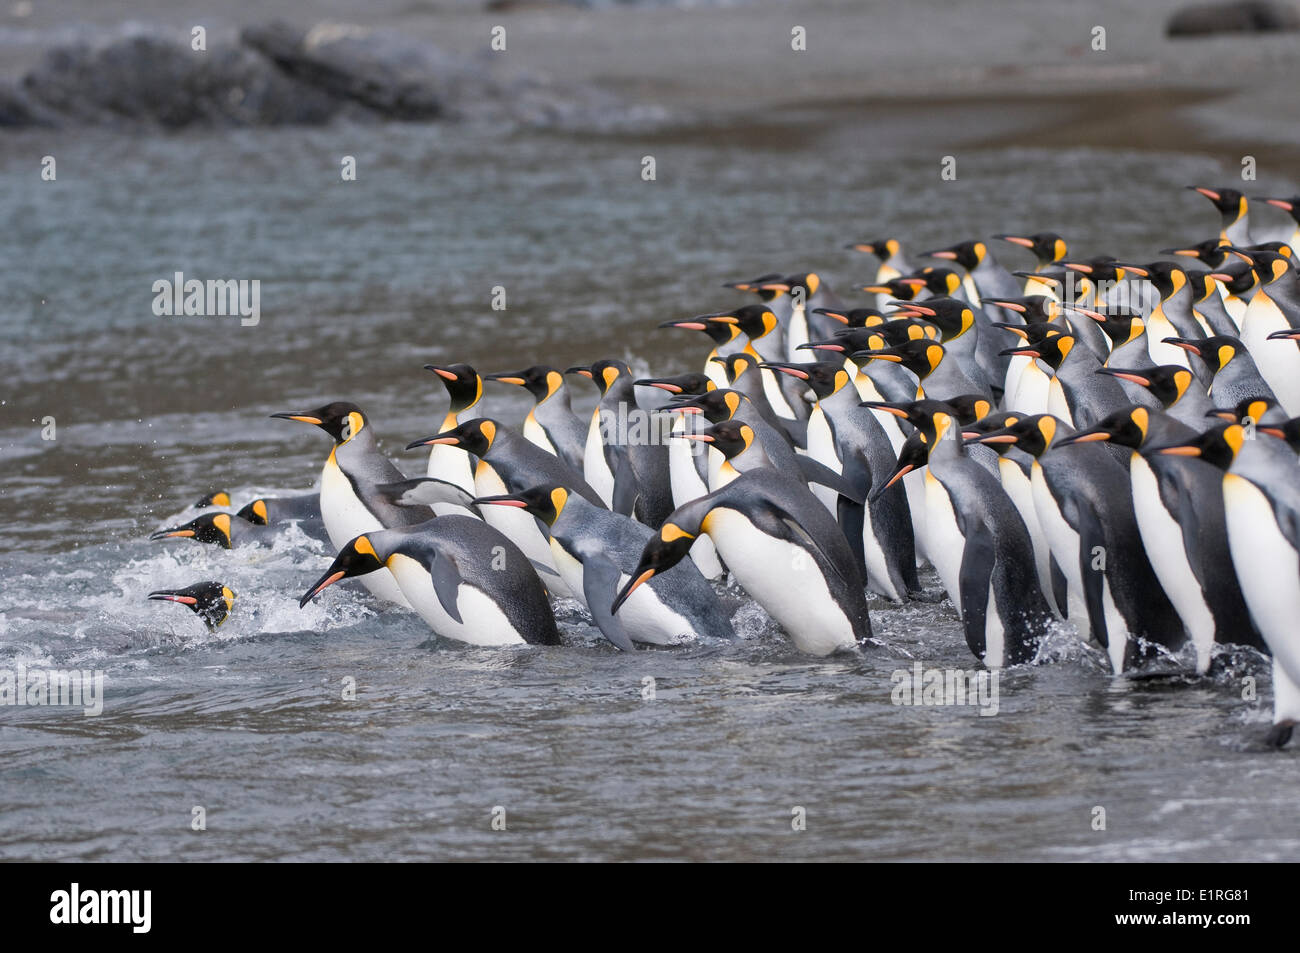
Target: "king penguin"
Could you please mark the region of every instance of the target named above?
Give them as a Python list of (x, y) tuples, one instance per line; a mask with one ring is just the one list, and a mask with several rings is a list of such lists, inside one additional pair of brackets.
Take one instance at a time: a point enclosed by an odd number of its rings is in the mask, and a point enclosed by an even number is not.
[[(479, 402), (483, 392), (482, 379), (470, 365), (461, 363), (447, 366), (425, 365), (425, 369), (437, 375), (444, 385), (450, 398), (449, 409), (442, 422), (440, 431), (450, 430), (459, 425), (461, 416)], [(428, 462), (427, 476), (453, 484), (472, 497), (474, 488), (473, 472), (474, 462), (466, 452), (456, 447), (439, 445), (431, 448)], [(447, 504), (439, 504), (434, 507), (436, 513), (454, 513), (458, 515), (470, 515), (464, 508)]]
[(232, 610), (236, 593), (219, 581), (204, 581), (181, 589), (161, 590), (151, 592), (148, 596), (148, 600), (173, 602), (187, 607), (196, 614), (209, 630), (214, 630), (225, 622)]
[(582, 472), (587, 428), (572, 410), (569, 390), (560, 370), (544, 365), (535, 365), (520, 371), (486, 375), (483, 379), (524, 387), (536, 401), (524, 421), (523, 434), (529, 441), (558, 457), (577, 472)]

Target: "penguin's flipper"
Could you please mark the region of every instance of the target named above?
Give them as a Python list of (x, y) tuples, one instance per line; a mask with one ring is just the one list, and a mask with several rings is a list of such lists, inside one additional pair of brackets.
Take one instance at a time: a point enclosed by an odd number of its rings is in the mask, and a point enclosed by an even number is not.
[(1068, 618), (1069, 604), (1068, 594), (1069, 590), (1068, 580), (1053, 554), (1049, 559), (1052, 591), (1051, 595), (1063, 619)]
[(864, 578), (867, 577), (863, 534), (865, 526), (866, 511), (862, 504), (842, 495), (837, 498), (837, 513), (839, 524), (859, 566)]
[(860, 578), (850, 579), (842, 562), (829, 552), (822, 541), (815, 538), (800, 524), (796, 517), (770, 499), (763, 499), (762, 506), (755, 509), (751, 517), (759, 529), (775, 537), (787, 540), (819, 553), (826, 565), (839, 576), (844, 583), (851, 587), (865, 582)]
[(541, 575), (550, 576), (559, 578), (559, 574), (556, 569), (538, 560), (529, 558), (529, 561), (533, 568)]
[(614, 512), (629, 516), (633, 516), (639, 493), (639, 486), (631, 460), (625, 448), (611, 448), (610, 450), (616, 461), (617, 466), (613, 469), (614, 477), (613, 504), (612, 508)]
[(612, 605), (621, 585), (622, 574), (613, 563), (602, 557), (585, 558), (582, 565), (584, 598), (595, 623), (608, 640), (621, 650), (629, 652), (634, 651), (634, 646), (621, 620), (610, 611)]
[(818, 484), (829, 488), (858, 504), (864, 503), (866, 498), (859, 486), (845, 476), (840, 475), (825, 465), (805, 455), (797, 454), (796, 460), (805, 482)]
[(458, 589), (464, 581), (454, 558), (439, 552), (433, 557), (428, 566), (436, 595), (442, 607), (452, 619), (459, 624), (464, 624), (458, 608)]
[(921, 589), (916, 567), (915, 536), (909, 504), (904, 486), (897, 482), (869, 504), (869, 511), (877, 540), (881, 543), (889, 563), (891, 576), (897, 574), (899, 578), (894, 581), (903, 596)]
[(441, 479), (430, 477), (423, 477), (376, 485), (375, 489), (377, 493), (386, 498), (393, 504), (401, 506), (430, 506), (440, 503), (460, 505), (477, 512), (477, 508), (473, 506), (474, 496), (455, 484)]
[(1109, 648), (1109, 641), (1104, 602), (1105, 571), (1092, 568), (1098, 549), (1103, 558), (1107, 558), (1106, 543), (1103, 525), (1091, 506), (1081, 504), (1077, 509), (1078, 522), (1080, 571), (1084, 598), (1091, 625), (1091, 635), (1102, 648)]
[(966, 639), (971, 652), (983, 661), (987, 649), (986, 636), (987, 612), (990, 586), (996, 555), (994, 541), (984, 524), (967, 526), (972, 531), (965, 538), (965, 548), (959, 575), (961, 614)]

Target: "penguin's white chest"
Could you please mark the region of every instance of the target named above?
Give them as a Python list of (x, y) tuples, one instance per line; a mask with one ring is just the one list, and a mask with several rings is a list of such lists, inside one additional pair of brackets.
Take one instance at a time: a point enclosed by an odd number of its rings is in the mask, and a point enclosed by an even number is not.
[(589, 426), (584, 453), (584, 477), (588, 484), (595, 490), (607, 507), (612, 508), (614, 495), (614, 476), (606, 460), (602, 433), (600, 407), (593, 412)]
[(447, 613), (437, 595), (429, 572), (420, 562), (400, 554), (395, 554), (387, 561), (387, 566), (415, 610), (437, 635), (477, 646), (496, 646), (522, 643), (526, 641), (492, 599), (475, 587), (462, 583), (456, 590), (456, 608), (463, 621), (457, 622)]
[(966, 540), (959, 529), (951, 499), (944, 485), (927, 470), (925, 476), (925, 531), (927, 535), (926, 546), (931, 562), (939, 575), (959, 616), (963, 614), (960, 589), (960, 575)]
[[(816, 405), (812, 410), (808, 421), (807, 438), (807, 453), (810, 458), (825, 465), (837, 474), (842, 474), (843, 466), (834, 442), (832, 430), (820, 405)], [(833, 489), (817, 484), (809, 484), (812, 491), (833, 515), (838, 511), (838, 493)]]
[[(349, 480), (338, 466), (332, 451), (322, 470), (320, 500), (322, 520), (336, 552), (357, 536), (386, 528), (357, 496)], [(387, 570), (379, 570), (360, 577), (360, 581), (377, 597), (407, 608), (410, 604), (391, 575)]]
[(1293, 683), (1300, 684), (1300, 555), (1279, 529), (1269, 499), (1253, 483), (1235, 474), (1225, 475), (1223, 488), (1231, 556), (1250, 613), (1275, 658)]
[(523, 424), (523, 435), (533, 444), (553, 455), (558, 456), (556, 449), (545, 430), (535, 418), (533, 410), (530, 410)]
[(705, 522), (705, 530), (713, 541), (720, 555), (752, 597), (786, 630), (799, 650), (817, 656), (825, 656), (837, 650), (854, 647), (856, 643), (851, 622), (831, 593), (818, 565), (809, 553), (801, 547), (761, 532), (741, 512), (722, 507), (711, 511)]

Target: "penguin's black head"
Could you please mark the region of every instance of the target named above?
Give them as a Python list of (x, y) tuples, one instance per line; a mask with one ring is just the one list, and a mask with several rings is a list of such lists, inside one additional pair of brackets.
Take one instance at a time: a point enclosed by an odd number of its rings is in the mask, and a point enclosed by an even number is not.
[(697, 433), (685, 433), (675, 435), (682, 438), (708, 443), (721, 452), (725, 459), (729, 461), (742, 454), (752, 446), (757, 436), (749, 425), (734, 420), (725, 420)]
[(1225, 224), (1231, 224), (1246, 214), (1247, 210), (1247, 200), (1245, 195), (1239, 191), (1231, 188), (1213, 188), (1193, 186), (1187, 186), (1188, 189), (1199, 193), (1211, 201), (1223, 218)]
[(489, 418), (475, 418), (447, 431), (412, 442), (404, 449), (410, 450), (425, 446), (438, 445), (456, 446), (475, 456), (482, 457), (487, 454), (498, 434), (499, 426), (497, 422)]
[(805, 363), (791, 363), (781, 362), (763, 363), (761, 366), (805, 382), (819, 400), (832, 395), (851, 382), (851, 378), (843, 366), (843, 362), (827, 361)]
[[(1015, 411), (1002, 411), (990, 414), (972, 422), (964, 423), (962, 427), (962, 436), (965, 443), (979, 442), (977, 438), (1005, 429), (1018, 422), (1024, 415)], [(1000, 455), (1004, 455), (1016, 445), (1013, 441), (1004, 442), (996, 441), (987, 445)]]
[(933, 434), (927, 434), (917, 429), (907, 437), (901, 446), (895, 468), (888, 480), (871, 490), (868, 496), (869, 502), (873, 502), (881, 496), (891, 487), (908, 474), (925, 467), (928, 463), (929, 452), (934, 440)]
[(1058, 419), (1050, 414), (1040, 414), (1020, 418), (1001, 429), (986, 433), (966, 442), (990, 445), (1003, 444), (1014, 446), (1036, 457), (1040, 456), (1052, 446), (1060, 428)]
[(920, 257), (936, 258), (954, 261), (969, 271), (975, 269), (984, 259), (988, 254), (988, 248), (982, 241), (973, 240), (962, 242), (947, 248), (922, 253)]
[(727, 344), (741, 332), (736, 324), (721, 323), (708, 320), (718, 314), (708, 314), (689, 319), (667, 321), (658, 325), (659, 328), (677, 328), (704, 332), (717, 345)]
[(611, 606), (611, 614), (616, 614), (633, 591), (656, 575), (672, 568), (686, 557), (699, 532), (699, 528), (693, 533), (674, 523), (671, 515), (646, 544), (637, 566), (630, 578), (617, 595)]
[(570, 493), (565, 487), (554, 484), (545, 484), (529, 488), (518, 493), (481, 497), (473, 501), (475, 505), (493, 505), (523, 509), (532, 515), (551, 525), (555, 523), (568, 501)]
[(150, 540), (159, 540), (169, 538), (191, 538), (199, 542), (218, 545), (227, 549), (232, 548), (232, 516), (227, 513), (206, 513), (179, 527), (157, 531), (150, 535)]
[(635, 380), (635, 385), (652, 387), (663, 390), (672, 395), (688, 395), (693, 396), (702, 394), (716, 386), (705, 374), (696, 372), (664, 378), (652, 378)]
[(807, 349), (831, 355), (846, 355), (857, 351), (883, 349), (893, 342), (908, 339), (904, 328), (895, 328), (901, 321), (895, 320), (872, 328), (846, 328), (837, 330), (832, 339), (813, 341), (800, 345), (798, 349)]
[(768, 273), (747, 281), (724, 283), (724, 287), (757, 293), (764, 303), (772, 301), (788, 290), (782, 275), (778, 273)]
[(714, 314), (707, 317), (710, 322), (721, 324), (732, 324), (752, 341), (762, 338), (777, 328), (778, 322), (775, 313), (764, 304), (747, 306), (730, 311)]
[(1208, 429), (1191, 440), (1179, 444), (1143, 449), (1143, 455), (1159, 454), (1196, 457), (1224, 470), (1229, 468), (1246, 439), (1244, 428), (1239, 424), (1222, 423)]
[(231, 498), (229, 492), (224, 490), (217, 490), (199, 499), (193, 504), (193, 508), (198, 509), (212, 507), (229, 508), (231, 505)]
[(1041, 265), (1052, 264), (1065, 259), (1068, 253), (1068, 247), (1063, 238), (1054, 232), (1042, 232), (1029, 236), (1021, 236), (1002, 234), (992, 236), (996, 239), (1023, 247), (1031, 251)]
[(269, 416), (273, 418), (293, 420), (318, 426), (333, 438), (336, 444), (342, 444), (359, 432), (367, 425), (367, 419), (358, 406), (349, 402), (337, 401), (311, 411), (296, 413), (276, 413)]
[(1145, 329), (1145, 321), (1139, 313), (1128, 309), (1117, 309), (1105, 313), (1097, 312), (1084, 312), (1097, 321), (1103, 331), (1116, 347), (1132, 340), (1142, 334)]
[(844, 247), (852, 250), (873, 255), (882, 261), (887, 260), (900, 252), (902, 246), (900, 240), (893, 238), (882, 239), (848, 244)]
[(1235, 356), (1245, 351), (1244, 345), (1238, 338), (1222, 335), (1218, 335), (1199, 339), (1190, 339), (1175, 337), (1165, 337), (1162, 342), (1179, 347), (1200, 358), (1212, 372), (1216, 373), (1223, 369)]
[(1291, 260), (1285, 255), (1269, 250), (1259, 249), (1257, 245), (1248, 251), (1253, 262), (1253, 271), (1261, 284), (1268, 285), (1288, 277), (1292, 272)]
[(385, 564), (378, 554), (370, 538), (365, 533), (346, 544), (340, 551), (329, 568), (322, 576), (300, 599), (300, 609), (327, 588), (340, 580), (370, 573), (382, 568)]
[(687, 399), (675, 400), (667, 407), (671, 411), (679, 411), (685, 413), (702, 413), (707, 420), (714, 424), (731, 419), (746, 398), (742, 392), (729, 389), (716, 389)]
[(235, 593), (223, 584), (216, 581), (205, 581), (180, 589), (155, 591), (148, 595), (148, 600), (173, 602), (189, 607), (211, 629), (218, 627), (226, 620), (233, 607)]
[(424, 365), (424, 369), (436, 374), (442, 381), (449, 395), (451, 402), (450, 409), (452, 413), (459, 413), (474, 406), (482, 397), (482, 380), (474, 368), (467, 364), (460, 363), (443, 366), (428, 364)]
[(789, 275), (783, 281), (791, 293), (802, 293), (802, 300), (806, 302), (823, 287), (824, 281), (818, 273), (812, 272), (806, 272)]
[(863, 307), (847, 310), (838, 310), (823, 308), (814, 309), (813, 313), (823, 315), (844, 325), (848, 328), (860, 328), (877, 326), (884, 323), (886, 319), (884, 314), (876, 308)]
[(943, 402), (950, 408), (951, 414), (958, 422), (964, 426), (983, 419), (993, 412), (994, 406), (992, 401), (988, 397), (978, 394), (965, 394), (950, 398), (946, 398)]
[(933, 297), (920, 302), (907, 303), (899, 308), (897, 313), (905, 317), (918, 317), (936, 326), (942, 335), (944, 341), (949, 341), (969, 331), (975, 324), (974, 310), (969, 303), (946, 296), (944, 297)]
[(1277, 406), (1277, 401), (1269, 397), (1250, 397), (1240, 401), (1234, 408), (1215, 408), (1207, 412), (1206, 417), (1215, 417), (1231, 423), (1239, 423), (1250, 426), (1257, 425), (1267, 412), (1273, 407)]
[(928, 376), (941, 362), (945, 353), (943, 346), (933, 340), (920, 339), (905, 341), (891, 347), (853, 352), (853, 356), (856, 361), (860, 357), (902, 364), (907, 369), (921, 378)]
[(1045, 334), (1036, 342), (1013, 348), (1009, 348), (999, 352), (1000, 356), (1013, 355), (1023, 355), (1040, 359), (1054, 369), (1058, 369), (1071, 352), (1076, 342), (1075, 337), (1071, 334), (1058, 331), (1052, 328), (1056, 333)]
[(268, 512), (265, 500), (260, 498), (247, 503), (235, 516), (255, 525), (268, 526)]
[(1028, 295), (1030, 296), (987, 299), (985, 303), (997, 306), (1020, 315), (1025, 324), (1031, 325), (1051, 322), (1060, 314), (1060, 306), (1056, 301), (1043, 295)]
[(613, 359), (603, 359), (593, 363), (589, 369), (591, 378), (598, 388), (603, 397), (620, 378), (631, 379), (631, 371), (627, 364), (619, 360)]
[(1300, 224), (1300, 196), (1296, 196), (1288, 199), (1276, 198), (1263, 198), (1262, 201), (1269, 205), (1280, 209), (1288, 213), (1297, 224)]
[(526, 389), (538, 403), (547, 399), (563, 386), (563, 375), (555, 368), (545, 365), (535, 365), (521, 371), (483, 375), (483, 380), (496, 381), (522, 387)]
[(711, 360), (723, 367), (727, 380), (733, 384), (743, 375), (757, 366), (759, 362), (750, 354), (743, 352), (738, 352), (725, 356), (715, 356)]
[(1096, 373), (1109, 375), (1144, 387), (1156, 397), (1165, 408), (1169, 408), (1181, 398), (1195, 379), (1193, 374), (1186, 368), (1180, 365), (1172, 364), (1155, 366), (1148, 368), (1131, 368), (1103, 367), (1096, 369)]
[(934, 415), (941, 413), (956, 417), (958, 413), (952, 406), (945, 402), (931, 399), (899, 402), (877, 401), (863, 401), (858, 405), (875, 410), (883, 411), (906, 421), (919, 431), (927, 435), (930, 440), (934, 440)]
[(926, 279), (919, 276), (908, 276), (894, 279), (882, 283), (859, 286), (859, 290), (870, 293), (885, 294), (900, 301), (909, 301), (915, 298), (920, 291), (926, 287)]
[(1066, 270), (1084, 275), (1092, 282), (1114, 282), (1123, 279), (1128, 272), (1145, 278), (1144, 270), (1137, 266), (1123, 265), (1112, 256), (1103, 255), (1093, 257), (1084, 261), (1070, 261), (1061, 263)]
[(1277, 424), (1271, 424), (1257, 427), (1258, 431), (1284, 441), (1295, 452), (1300, 453), (1300, 417), (1296, 417)]
[(957, 293), (962, 287), (962, 277), (960, 273), (950, 268), (937, 266), (926, 267), (902, 280), (918, 279), (923, 282), (923, 287), (935, 296), (951, 296)]
[(1157, 261), (1146, 265), (1142, 266), (1146, 273), (1146, 277), (1155, 287), (1163, 300), (1180, 291), (1187, 286), (1188, 282), (1186, 271), (1177, 263), (1165, 261)]
[(1200, 242), (1161, 250), (1159, 254), (1165, 254), (1191, 258), (1198, 260), (1212, 268), (1222, 265), (1228, 254), (1218, 238), (1216, 237)]
[(1246, 294), (1257, 285), (1258, 279), (1252, 264), (1238, 259), (1231, 259), (1216, 267), (1210, 276), (1223, 285), (1229, 293), (1240, 296)]
[(1146, 440), (1150, 425), (1150, 413), (1148, 409), (1139, 405), (1133, 405), (1127, 408), (1116, 411), (1099, 421), (1094, 427), (1061, 437), (1056, 442), (1056, 446), (1061, 447), (1082, 442), (1108, 442), (1133, 449), (1139, 449)]

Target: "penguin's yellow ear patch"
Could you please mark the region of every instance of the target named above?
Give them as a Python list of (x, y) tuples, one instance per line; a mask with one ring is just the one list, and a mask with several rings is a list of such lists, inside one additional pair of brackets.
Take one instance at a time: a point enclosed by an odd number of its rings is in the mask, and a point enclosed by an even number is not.
[(1193, 380), (1193, 376), (1189, 370), (1179, 370), (1174, 373), (1174, 382), (1179, 398), (1181, 398)]
[(739, 407), (740, 399), (736, 393), (729, 393), (724, 396), (724, 401), (729, 409), (733, 417)]
[(618, 378), (620, 372), (618, 368), (613, 366), (607, 366), (602, 373), (602, 377), (605, 383), (606, 388), (612, 385), (614, 381)]
[(1236, 354), (1236, 350), (1230, 345), (1220, 345), (1218, 352), (1218, 357), (1220, 369), (1227, 365)]
[(694, 535), (687, 532), (683, 529), (675, 524), (666, 521), (661, 528), (660, 533), (660, 538), (666, 543), (671, 543), (683, 538), (694, 539)]
[(1148, 432), (1150, 419), (1148, 410), (1143, 407), (1136, 407), (1130, 415), (1131, 419), (1141, 432), (1144, 440)]
[(563, 377), (558, 371), (552, 370), (547, 373), (546, 380), (548, 390), (547, 397), (553, 396), (560, 388), (563, 383)]
[(224, 513), (216, 515), (213, 519), (213, 525), (217, 527), (229, 540), (231, 535), (231, 519), (229, 515)]
[(550, 496), (552, 505), (557, 515), (561, 512), (567, 502), (568, 492), (564, 487), (556, 487), (551, 491)]
[(266, 505), (264, 500), (258, 499), (260, 500), (255, 501), (252, 508), (255, 515), (256, 515), (262, 520), (264, 524), (268, 522), (268, 514)]
[(1223, 439), (1232, 450), (1234, 457), (1241, 451), (1245, 438), (1245, 429), (1239, 424), (1231, 424), (1223, 431)]
[[(222, 596), (227, 608), (227, 616), (233, 609), (233, 604), (235, 597), (234, 592), (227, 587), (223, 586), (222, 589)], [(226, 621), (223, 617), (222, 622)]]
[(806, 276), (805, 283), (810, 296), (816, 293), (820, 285), (820, 279), (818, 275), (814, 273), (810, 273)]
[(1046, 446), (1050, 446), (1053, 440), (1057, 430), (1057, 423), (1055, 418), (1050, 415), (1044, 415), (1040, 420), (1038, 425)]
[(496, 426), (492, 421), (484, 419), (480, 424), (479, 430), (490, 446), (495, 438), (497, 430)]
[(1057, 238), (1054, 243), (1053, 254), (1053, 262), (1057, 262), (1065, 258), (1068, 252), (1067, 246), (1064, 240)]
[(362, 535), (355, 540), (353, 547), (358, 553), (369, 555), (378, 560), (378, 558), (372, 544), (366, 535)]

